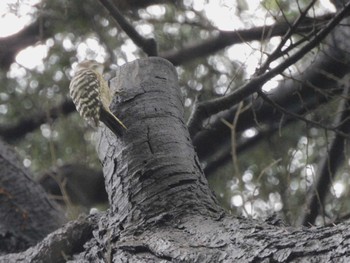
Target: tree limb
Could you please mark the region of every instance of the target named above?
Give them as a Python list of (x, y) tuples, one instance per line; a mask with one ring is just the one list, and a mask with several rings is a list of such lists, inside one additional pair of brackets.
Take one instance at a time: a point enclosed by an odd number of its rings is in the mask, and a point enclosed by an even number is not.
[(99, 1), (111, 15), (115, 21), (124, 31), (136, 45), (142, 49), (148, 56), (156, 56), (157, 54), (157, 45), (154, 39), (149, 39), (145, 38), (138, 33), (135, 29), (122, 15), (116, 6), (108, 0), (99, 0)]
[(35, 182), (30, 174), (23, 167), (13, 149), (1, 141), (0, 142), (0, 223), (0, 254), (20, 251), (34, 245), (49, 233), (61, 226), (65, 219), (63, 213), (55, 203), (51, 201), (41, 186)]
[(42, 112), (32, 116), (30, 116), (25, 119), (19, 120), (16, 124), (8, 125), (0, 125), (0, 135), (4, 140), (9, 141), (18, 139), (22, 137), (26, 134), (35, 130), (42, 124), (48, 122), (49, 120), (53, 120), (57, 119), (60, 115), (67, 115), (75, 111), (75, 106), (71, 100), (65, 100), (59, 105), (52, 108), (47, 112)]
[[(198, 44), (198, 40), (194, 43), (185, 45), (181, 50), (174, 50), (161, 52), (159, 56), (164, 58), (176, 65), (180, 65), (200, 57), (204, 57), (221, 50), (231, 45), (249, 42), (255, 40), (266, 40), (275, 36), (283, 36), (290, 28), (290, 24), (286, 22), (277, 22), (270, 26), (264, 26), (241, 30), (231, 31), (218, 31), (217, 36), (213, 37)], [(301, 21), (299, 27), (295, 29), (294, 33), (298, 34), (312, 31), (316, 31), (323, 27), (324, 23), (334, 17), (334, 14), (330, 14), (312, 19), (309, 18)], [(269, 31), (269, 34), (264, 33)]]
[[(335, 137), (330, 144), (327, 152), (320, 162), (317, 171), (316, 180), (314, 183), (312, 188), (308, 194), (307, 198), (306, 207), (301, 211), (305, 211), (301, 218), (301, 224), (307, 226), (315, 223), (316, 218), (323, 209), (325, 200), (330, 190), (330, 188), (337, 170), (345, 158), (345, 142), (346, 138), (337, 133)], [(350, 113), (349, 92), (350, 88), (349, 78), (346, 78), (347, 82), (344, 86), (344, 96), (337, 110), (341, 113), (334, 122), (334, 125), (338, 125), (341, 132), (349, 134), (350, 130), (350, 123), (349, 119)]]
[(15, 57), (19, 51), (38, 42), (38, 41), (46, 39), (54, 35), (53, 33), (44, 21), (48, 19), (40, 17), (33, 23), (23, 29), (17, 33), (7, 37), (0, 38), (0, 68), (5, 71), (9, 70), (9, 66), (14, 62)]
[[(300, 74), (291, 79), (286, 79), (280, 82), (278, 87), (272, 92), (266, 95), (273, 101), (279, 105), (283, 105), (286, 110), (300, 116), (315, 109), (320, 105), (328, 102), (342, 91), (339, 88), (337, 79), (341, 79), (346, 74), (350, 71), (350, 66), (346, 60), (341, 59), (347, 51), (349, 47), (329, 46), (328, 50), (319, 54), (315, 62)], [(221, 117), (232, 123), (236, 111), (236, 107), (232, 107), (231, 109), (211, 117), (206, 126), (206, 127), (192, 137), (193, 142), (201, 161), (207, 162), (210, 157), (225, 146), (230, 144), (229, 139), (230, 133), (228, 128), (222, 123)], [(282, 115), (280, 111), (277, 111), (271, 104), (266, 102), (260, 97), (253, 100), (251, 109), (242, 113), (237, 125), (238, 133), (250, 128), (260, 126), (278, 126)], [(330, 38), (330, 40), (337, 39), (337, 44), (341, 41), (340, 37), (348, 39), (347, 28), (338, 28)], [(289, 114), (284, 119), (284, 123), (288, 123), (291, 118)], [(327, 74), (322, 73), (327, 71)]]
[(339, 23), (347, 14), (350, 9), (350, 2), (348, 2), (341, 11), (336, 14), (327, 24), (327, 26), (314, 35), (314, 37), (304, 46), (294, 54), (290, 56), (284, 61), (271, 70), (253, 78), (247, 83), (239, 88), (229, 95), (222, 98), (215, 99), (199, 103), (196, 107), (194, 112), (188, 122), (190, 133), (192, 136), (201, 129), (203, 120), (204, 120), (212, 115), (229, 108), (246, 98), (250, 95), (259, 90), (264, 83), (282, 72), (287, 68), (292, 65), (300, 59), (313, 48), (320, 44), (320, 43)]
[[(301, 23), (305, 18), (308, 11), (313, 7), (317, 0), (312, 0), (305, 9), (305, 10), (301, 12), (298, 18), (296, 19), (282, 38), (280, 42), (273, 52), (269, 54), (266, 60), (257, 73), (257, 74), (265, 72), (269, 67), (272, 61), (273, 61), (282, 56), (283, 52), (281, 51), (285, 44), (296, 31), (297, 33), (297, 29)], [(306, 37), (302, 39), (306, 40)]]

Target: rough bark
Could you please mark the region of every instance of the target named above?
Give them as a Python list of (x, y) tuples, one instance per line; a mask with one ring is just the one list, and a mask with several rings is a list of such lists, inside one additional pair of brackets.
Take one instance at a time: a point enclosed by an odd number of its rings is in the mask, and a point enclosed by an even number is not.
[(139, 214), (143, 220), (154, 213), (158, 215), (164, 213), (176, 213), (184, 210), (184, 207), (191, 207), (192, 211), (201, 210), (215, 212), (220, 211), (204, 177), (190, 139), (184, 120), (183, 113), (184, 109), (175, 71), (168, 61), (157, 58), (152, 58), (148, 60), (139, 60), (118, 69), (116, 76), (110, 83), (112, 89), (120, 94), (121, 103), (119, 103), (117, 111), (128, 129), (122, 140), (122, 145), (111, 136), (105, 136), (99, 133), (98, 151), (100, 159), (103, 164), (107, 190), (112, 212), (117, 212), (122, 216), (127, 216), (135, 217), (129, 213)]
[(111, 207), (109, 211), (70, 223), (50, 235), (35, 247), (29, 249), (25, 252), (0, 257), (0, 262), (19, 262), (23, 259), (50, 262), (94, 262), (272, 262), (347, 262), (350, 258), (349, 242), (350, 238), (349, 222), (320, 228), (297, 228), (287, 227), (274, 217), (261, 221), (227, 215), (218, 205), (208, 186), (199, 164), (183, 119), (183, 108), (175, 71), (171, 64), (161, 58), (151, 58), (128, 63), (118, 70), (117, 75), (111, 82), (112, 88), (119, 91), (114, 100), (112, 109), (125, 124), (129, 128), (121, 138), (116, 138), (106, 127), (101, 127), (97, 139), (97, 150), (103, 165), (106, 187)]
[(11, 148), (0, 141), (0, 253), (18, 252), (27, 248), (35, 244), (48, 234), (59, 227), (65, 220), (63, 213), (54, 203), (50, 201), (48, 197), (41, 187), (37, 184), (19, 162), (15, 153)]
[(72, 254), (79, 253), (84, 250), (83, 246), (85, 242), (91, 238), (93, 226), (96, 224), (99, 217), (96, 214), (88, 217), (82, 217), (77, 220), (69, 222), (61, 228), (50, 234), (38, 244), (21, 253), (14, 254), (8, 254), (0, 257), (0, 263), (17, 262), (41, 262), (45, 263), (66, 262), (70, 259)]

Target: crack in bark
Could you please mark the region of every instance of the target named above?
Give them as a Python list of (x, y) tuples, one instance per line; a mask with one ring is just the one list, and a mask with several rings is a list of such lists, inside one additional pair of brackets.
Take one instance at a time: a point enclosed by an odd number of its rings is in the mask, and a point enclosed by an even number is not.
[(119, 246), (118, 248), (122, 249), (133, 254), (144, 253), (149, 253), (154, 256), (160, 259), (171, 261), (173, 260), (173, 258), (169, 256), (162, 255), (154, 251), (152, 251), (148, 245), (141, 244), (139, 245), (133, 245), (135, 246), (129, 245)]
[(150, 129), (151, 128), (147, 127), (147, 143), (151, 153), (152, 153), (153, 156), (154, 152), (151, 142), (150, 144), (150, 137), (151, 139), (150, 133)]

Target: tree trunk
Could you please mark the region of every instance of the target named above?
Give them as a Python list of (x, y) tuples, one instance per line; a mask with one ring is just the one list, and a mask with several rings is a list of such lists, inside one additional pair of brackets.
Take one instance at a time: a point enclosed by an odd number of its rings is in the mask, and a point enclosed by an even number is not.
[(107, 212), (89, 216), (70, 223), (49, 236), (36, 246), (22, 253), (0, 257), (0, 262), (20, 262), (24, 259), (46, 262), (63, 262), (69, 259), (73, 262), (266, 262), (274, 261), (279, 262), (345, 262), (350, 255), (348, 247), (350, 232), (347, 224), (317, 228), (306, 229), (286, 227), (273, 217), (263, 221), (233, 217), (225, 213), (210, 190), (199, 163), (183, 119), (183, 107), (175, 70), (169, 62), (159, 58), (150, 58), (129, 63), (118, 69), (116, 76), (111, 82), (111, 89), (118, 92), (113, 101), (112, 110), (128, 128), (122, 138), (117, 138), (105, 127), (101, 127), (97, 136), (97, 150), (103, 167), (110, 208)]

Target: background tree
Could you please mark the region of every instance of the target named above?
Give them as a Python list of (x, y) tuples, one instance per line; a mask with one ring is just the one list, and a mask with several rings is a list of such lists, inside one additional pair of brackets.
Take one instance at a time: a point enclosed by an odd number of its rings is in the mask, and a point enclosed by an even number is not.
[[(253, 26), (248, 2), (241, 1), (230, 10), (243, 22), (252, 26), (230, 31), (222, 31), (209, 19), (204, 7), (195, 2), (119, 1), (104, 1), (87, 3), (44, 1), (31, 8), (32, 23), (16, 34), (0, 39), (0, 61), (4, 90), (1, 94), (1, 122), (0, 133), (4, 141), (14, 144), (24, 159), (23, 164), (38, 174), (50, 169), (46, 174), (56, 174), (61, 192), (70, 197), (68, 203), (75, 201), (88, 207), (94, 202), (104, 200), (100, 195), (73, 197), (68, 194), (75, 192), (74, 178), (78, 178), (82, 165), (96, 170), (99, 166), (92, 144), (92, 131), (81, 121), (67, 95), (72, 64), (84, 58), (101, 60), (113, 69), (116, 63), (120, 65), (135, 58), (156, 55), (167, 59), (176, 66), (185, 103), (189, 132), (205, 172), (222, 205), (239, 215), (262, 217), (278, 212), (286, 222), (310, 224), (333, 222), (347, 214), (348, 178), (346, 150), (348, 81), (345, 77), (349, 70), (348, 61), (346, 0), (334, 3), (340, 14), (336, 15), (323, 7), (319, 1), (301, 1), (297, 4), (286, 1), (265, 1), (253, 11), (265, 13), (265, 24)], [(15, 63), (16, 55), (24, 48), (34, 44), (47, 50), (42, 64), (30, 69)], [(252, 53), (244, 60), (235, 60), (243, 51)], [(11, 5), (11, 10), (20, 13), (21, 6)], [(252, 67), (248, 62), (255, 55), (257, 63)], [(52, 184), (47, 176), (42, 181), (45, 186)], [(84, 175), (97, 175), (89, 169)], [(50, 187), (52, 192), (58, 191)]]

